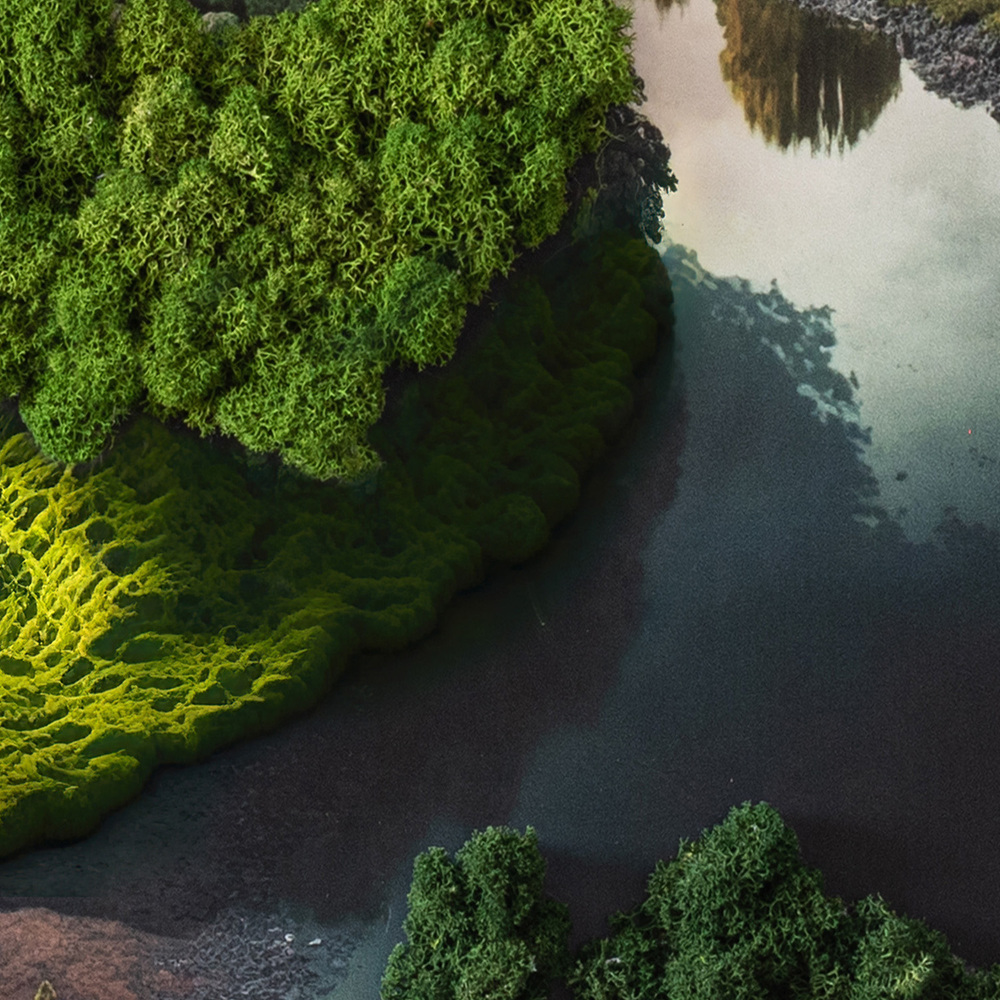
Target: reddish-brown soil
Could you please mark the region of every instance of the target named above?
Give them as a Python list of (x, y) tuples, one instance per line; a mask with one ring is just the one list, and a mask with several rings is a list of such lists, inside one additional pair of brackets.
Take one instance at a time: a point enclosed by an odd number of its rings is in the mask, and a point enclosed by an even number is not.
[(42, 982), (48, 981), (55, 992), (55, 1000), (146, 1000), (155, 995), (171, 1000), (189, 997), (195, 988), (213, 985), (203, 976), (178, 974), (158, 965), (152, 956), (174, 948), (180, 953), (184, 950), (184, 942), (143, 933), (116, 921), (86, 917), (64, 916), (47, 909), (31, 908), (0, 914), (0, 996), (7, 1000), (33, 1000)]

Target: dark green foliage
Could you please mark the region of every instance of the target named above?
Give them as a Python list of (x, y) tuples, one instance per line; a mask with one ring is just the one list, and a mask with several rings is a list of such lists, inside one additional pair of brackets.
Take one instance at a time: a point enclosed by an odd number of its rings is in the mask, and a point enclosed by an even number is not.
[[(486, 562), (517, 563), (539, 550), (548, 539), (549, 526), (573, 509), (579, 493), (579, 470), (594, 462), (631, 412), (631, 367), (649, 357), (657, 339), (613, 333), (617, 326), (649, 332), (668, 313), (669, 283), (654, 250), (623, 232), (607, 232), (600, 237), (565, 247), (531, 275), (521, 276), (490, 319), (491, 331), (467, 356), (450, 364), (443, 380), (427, 379), (410, 385), (394, 418), (376, 426), (371, 441), (389, 461), (398, 455), (420, 504), (444, 523), (461, 527), (478, 545)], [(645, 312), (646, 297), (659, 302), (656, 319)], [(666, 289), (667, 300), (658, 300), (654, 288)], [(623, 341), (632, 355), (606, 339)]]
[(188, 266), (166, 283), (161, 298), (153, 304), (148, 326), (148, 340), (143, 349), (142, 361), (146, 384), (161, 405), (180, 411), (195, 410), (202, 399), (222, 387), (226, 377), (225, 359), (216, 314), (222, 298), (235, 283), (232, 273), (213, 266), (210, 258), (206, 255), (194, 258)]
[(106, 86), (106, 77), (115, 59), (93, 45), (95, 33), (104, 22), (111, 0), (52, 0), (30, 0), (23, 2), (4, 0), (0, 21), (12, 26), (12, 41), (0, 73), (9, 108), (18, 103), (26, 114), (19, 115), (11, 137), (22, 169), (28, 168), (20, 180), (25, 200), (67, 207), (76, 205), (99, 168), (113, 158), (115, 138), (112, 114), (115, 93)]
[(20, 185), (20, 179), (27, 166), (27, 158), (25, 148), (25, 137), (30, 134), (30, 118), (22, 103), (13, 92), (6, 90), (0, 93), (0, 217), (7, 225), (19, 217), (23, 210), (23, 195)]
[(956, 1000), (976, 996), (973, 983), (965, 972), (962, 964), (950, 951), (945, 937), (917, 920), (898, 916), (890, 910), (880, 896), (867, 898), (858, 904), (854, 917), (856, 944), (852, 957), (853, 981), (849, 995), (850, 1000), (877, 1000), (886, 997)]
[[(588, 205), (581, 214), (580, 231), (584, 232), (609, 226), (638, 227), (643, 234), (656, 244), (662, 235), (660, 221), (663, 216), (661, 191), (676, 191), (677, 181), (669, 166), (670, 150), (663, 143), (660, 131), (630, 106), (612, 106), (607, 111), (605, 127), (610, 138), (596, 156), (597, 185), (591, 191)], [(635, 76), (636, 92), (642, 94), (641, 80)]]
[(381, 997), (389, 1000), (545, 1000), (549, 982), (564, 971), (569, 921), (566, 906), (543, 896), (544, 862), (538, 850), (536, 832), (529, 826), (524, 835), (505, 828), (490, 827), (474, 835), (456, 854), (454, 863), (442, 848), (431, 848), (416, 858), (404, 927), (409, 945), (400, 944), (393, 950), (382, 982)]
[(43, 361), (36, 352), (37, 335), (31, 332), (44, 325), (48, 311), (44, 291), (65, 259), (73, 236), (73, 221), (68, 216), (53, 213), (43, 207), (37, 207), (29, 213), (6, 215), (0, 211), (0, 399), (16, 394), (19, 387), (25, 385)]
[(841, 985), (846, 924), (838, 901), (824, 898), (818, 873), (801, 868), (795, 835), (768, 805), (745, 806), (733, 810), (725, 822), (694, 843), (681, 842), (675, 862), (657, 862), (645, 902), (633, 913), (613, 919), (614, 936), (586, 949), (570, 980), (587, 1000), (633, 997), (649, 1000), (671, 997), (803, 998), (841, 995), (830, 984)]
[(397, 262), (389, 272), (377, 294), (379, 326), (392, 351), (403, 361), (416, 363), (421, 367), (427, 364), (441, 363), (451, 356), (464, 319), (464, 307), (461, 284), (456, 274), (437, 262), (423, 256), (411, 256)]
[(801, 865), (796, 837), (770, 805), (745, 803), (732, 809), (725, 821), (692, 843), (682, 840), (675, 861), (658, 862), (649, 882), (647, 899), (634, 911), (611, 918), (612, 936), (584, 947), (569, 980), (579, 1000), (717, 1000), (720, 996), (732, 1000), (886, 1000), (917, 997), (963, 1000), (997, 995), (991, 974), (967, 974), (943, 937), (916, 920), (895, 916), (878, 897), (865, 899), (851, 912), (837, 899), (824, 896), (821, 874)]
[[(770, 805), (745, 803), (695, 842), (681, 841), (675, 861), (657, 863), (645, 901), (632, 912), (611, 917), (612, 936), (584, 946), (575, 960), (546, 951), (549, 968), (566, 970), (575, 1000), (963, 1000), (996, 1000), (1000, 995), (1000, 964), (988, 971), (970, 972), (950, 952), (945, 938), (919, 921), (895, 915), (879, 897), (868, 897), (850, 911), (837, 899), (823, 895), (821, 874), (802, 865), (795, 835)], [(538, 909), (544, 870), (530, 826), (526, 837), (491, 829), (467, 842), (452, 864), (443, 850), (434, 847), (417, 859), (405, 928), (410, 944), (394, 949), (383, 984), (382, 999), (486, 1000), (524, 997), (529, 958), (538, 959), (520, 928), (551, 922), (551, 933), (538, 937), (564, 949), (566, 918), (563, 906)]]

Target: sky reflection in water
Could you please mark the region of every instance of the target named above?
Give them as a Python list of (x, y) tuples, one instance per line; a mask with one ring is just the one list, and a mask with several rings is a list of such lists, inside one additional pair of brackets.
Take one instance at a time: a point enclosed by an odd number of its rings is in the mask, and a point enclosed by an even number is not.
[[(857, 29), (826, 29), (822, 45), (815, 42), (815, 23), (805, 31), (788, 4), (729, 0), (718, 7), (709, 0), (659, 10), (653, 0), (637, 0), (633, 24), (635, 62), (649, 98), (640, 110), (665, 134), (680, 187), (664, 199), (666, 239), (693, 248), (708, 273), (746, 277), (759, 290), (774, 281), (795, 307), (830, 306), (835, 339), (830, 366), (858, 383), (853, 399), (872, 438), (864, 454), (877, 478), (882, 501), (913, 541), (927, 540), (949, 507), (963, 520), (1000, 528), (997, 431), (1000, 378), (1000, 286), (994, 276), (1000, 253), (1000, 130), (984, 109), (961, 110), (929, 93), (887, 42)], [(764, 32), (788, 58), (763, 57), (752, 41)], [(825, 96), (836, 87), (836, 106)]]

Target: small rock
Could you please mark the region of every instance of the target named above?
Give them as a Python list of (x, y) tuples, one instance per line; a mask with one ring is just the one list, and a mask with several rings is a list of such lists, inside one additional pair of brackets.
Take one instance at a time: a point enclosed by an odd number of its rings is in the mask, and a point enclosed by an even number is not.
[(289, 943), (294, 942), (294, 934), (286, 933), (284, 936), (284, 940)]
[(320, 938), (316, 938), (309, 942), (307, 946), (316, 946), (321, 944), (322, 940)]
[(51, 983), (47, 979), (41, 983), (36, 992), (34, 1000), (57, 1000), (57, 994)]
[(236, 14), (226, 11), (220, 12), (210, 12), (202, 15), (200, 28), (202, 32), (211, 32), (219, 30), (230, 25), (234, 26), (238, 28), (240, 25), (239, 19)]

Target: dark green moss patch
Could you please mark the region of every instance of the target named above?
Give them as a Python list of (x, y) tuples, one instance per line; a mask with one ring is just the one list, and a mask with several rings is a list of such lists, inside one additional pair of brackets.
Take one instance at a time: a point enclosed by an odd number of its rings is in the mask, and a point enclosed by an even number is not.
[[(484, 301), (447, 367), (389, 378), (387, 407), (370, 440), (385, 462), (367, 481), (345, 486), (317, 482), (221, 440), (142, 416), (100, 462), (68, 471), (45, 460), (16, 426), (0, 439), (0, 497), (31, 497), (32, 518), (3, 525), (0, 576), (15, 597), (3, 606), (6, 692), (1, 708), (9, 741), (0, 783), (0, 856), (45, 839), (82, 836), (106, 813), (134, 797), (156, 764), (193, 762), (228, 744), (260, 734), (316, 704), (358, 649), (397, 650), (426, 634), (456, 592), (480, 582), (491, 566), (519, 563), (543, 547), (553, 526), (578, 503), (581, 475), (597, 461), (631, 413), (633, 372), (670, 332), (668, 276), (655, 252), (628, 232), (613, 229), (574, 243), (565, 230), (557, 249), (542, 245), (527, 264), (507, 278), (495, 312)], [(38, 730), (58, 719), (60, 739), (42, 739)]]

